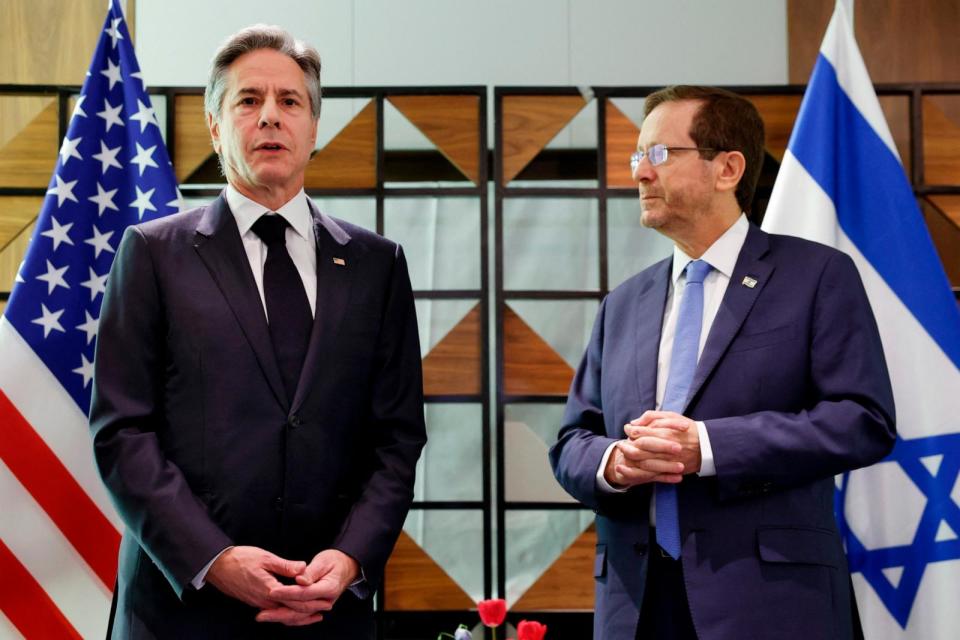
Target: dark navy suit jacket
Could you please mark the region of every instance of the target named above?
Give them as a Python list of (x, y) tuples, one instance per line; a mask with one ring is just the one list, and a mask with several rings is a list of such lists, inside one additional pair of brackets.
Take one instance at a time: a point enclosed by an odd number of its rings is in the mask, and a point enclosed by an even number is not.
[[(745, 638), (848, 639), (852, 632), (848, 571), (833, 512), (834, 474), (876, 462), (891, 450), (895, 438), (893, 398), (877, 327), (855, 265), (849, 257), (826, 246), (787, 236), (768, 235), (752, 225), (700, 358), (685, 415), (706, 424), (716, 464), (716, 477), (687, 476), (678, 487), (684, 580), (694, 624), (700, 640), (741, 640)], [(573, 381), (559, 438), (549, 454), (557, 479), (571, 495), (597, 512), (597, 530), (595, 638), (606, 640), (634, 640), (644, 590), (647, 554), (656, 547), (649, 537), (648, 515), (651, 485), (641, 485), (619, 495), (598, 492), (595, 476), (607, 445), (624, 437), (623, 425), (655, 406), (658, 348), (672, 262), (668, 258), (641, 272), (609, 294), (601, 305), (588, 348)], [(746, 275), (757, 282), (752, 288), (742, 283)]]
[(372, 604), (346, 591), (324, 621), (298, 631), (254, 622), (255, 610), (225, 596), (210, 585), (197, 591), (189, 583), (213, 556), (228, 545), (256, 545), (289, 559), (309, 561), (317, 552), (333, 546), (359, 561), (370, 587), (376, 587), (412, 500), (415, 465), (425, 441), (420, 355), (413, 299), (404, 256), (398, 245), (365, 230), (321, 215), (311, 204), (317, 241), (317, 300), (315, 320), (299, 385), (292, 403), (288, 403), (273, 351), (263, 308), (233, 215), (222, 195), (213, 204), (127, 229), (112, 269), (100, 319), (91, 419), (97, 465), (127, 527), (121, 546), (113, 636), (144, 638), (283, 637), (372, 638)]

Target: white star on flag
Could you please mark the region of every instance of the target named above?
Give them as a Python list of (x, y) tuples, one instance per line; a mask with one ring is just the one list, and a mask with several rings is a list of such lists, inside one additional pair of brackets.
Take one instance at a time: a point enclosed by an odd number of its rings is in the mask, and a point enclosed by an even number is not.
[(159, 124), (156, 120), (156, 116), (153, 108), (149, 107), (138, 99), (138, 111), (128, 119), (140, 122), (140, 130), (142, 134), (148, 125), (153, 124), (159, 128)]
[(115, 167), (122, 170), (122, 166), (117, 159), (117, 156), (122, 147), (118, 145), (117, 147), (110, 149), (102, 140), (100, 141), (101, 149), (100, 153), (91, 156), (101, 162), (101, 173), (105, 174), (110, 167)]
[(41, 303), (42, 316), (31, 321), (33, 323), (42, 326), (44, 330), (44, 338), (48, 337), (51, 331), (55, 330), (65, 333), (65, 330), (60, 323), (59, 318), (64, 312), (63, 308), (54, 312), (49, 311), (45, 305)]
[(85, 389), (88, 386), (93, 377), (94, 372), (93, 367), (93, 362), (88, 360), (85, 355), (81, 354), (81, 366), (72, 371), (83, 376), (83, 385)]
[(83, 137), (78, 137), (72, 140), (65, 136), (60, 149), (59, 153), (61, 160), (61, 166), (66, 166), (68, 162), (71, 158), (75, 158), (79, 160), (83, 159), (77, 149)]
[(156, 211), (156, 207), (152, 204), (151, 199), (155, 190), (153, 188), (145, 192), (142, 191), (139, 186), (135, 186), (137, 197), (129, 206), (134, 207), (138, 209), (138, 216), (142, 221), (143, 215), (145, 210)]
[(84, 310), (85, 318), (86, 318), (83, 324), (77, 325), (76, 329), (83, 331), (87, 334), (86, 337), (88, 346), (96, 336), (98, 327), (99, 318), (93, 318), (88, 310)]
[(105, 106), (103, 111), (97, 112), (97, 115), (105, 120), (106, 124), (106, 130), (108, 133), (114, 124), (121, 126), (126, 126), (119, 114), (121, 113), (123, 107), (122, 103), (114, 107), (110, 104), (108, 99), (104, 98), (104, 102)]
[(73, 113), (72, 111), (71, 119), (78, 117), (87, 117), (87, 115), (82, 108), (82, 104), (87, 96), (83, 95), (79, 95), (74, 106)]
[(95, 299), (98, 294), (104, 294), (105, 290), (108, 273), (101, 275), (97, 274), (92, 267), (89, 267), (89, 279), (81, 283), (82, 286), (90, 290), (91, 303)]
[(59, 268), (54, 267), (50, 260), (46, 261), (47, 270), (46, 274), (38, 275), (36, 279), (47, 282), (48, 288), (48, 295), (52, 293), (58, 285), (69, 290), (69, 286), (63, 276), (68, 269), (70, 265)]
[(150, 147), (145, 149), (138, 143), (136, 143), (137, 153), (131, 160), (131, 163), (138, 165), (140, 175), (142, 176), (146, 167), (151, 167), (158, 168), (158, 164), (153, 160), (152, 156), (157, 147), (156, 145)]
[(115, 84), (123, 82), (120, 66), (108, 58), (107, 62), (108, 68), (99, 72), (109, 79), (109, 90), (112, 90)]
[(110, 209), (118, 211), (118, 207), (114, 204), (113, 199), (118, 190), (114, 189), (109, 191), (104, 190), (100, 183), (97, 181), (97, 195), (89, 197), (88, 200), (97, 204), (98, 206), (98, 216), (102, 216), (105, 209)]
[(136, 79), (140, 81), (143, 88), (146, 89), (146, 85), (143, 80), (141, 71), (137, 71), (130, 74), (130, 77)]
[(111, 21), (111, 26), (105, 29), (105, 31), (112, 41), (112, 48), (115, 49), (119, 40), (123, 39), (122, 33), (119, 28), (122, 21), (122, 19), (118, 18)]
[(64, 182), (59, 175), (55, 175), (56, 187), (49, 188), (46, 193), (56, 195), (58, 200), (58, 208), (62, 205), (65, 200), (70, 200), (74, 202), (79, 202), (73, 193), (73, 188), (77, 183), (77, 179), (69, 182)]
[(178, 188), (177, 190), (177, 197), (173, 200), (166, 203), (167, 206), (172, 207), (176, 211), (180, 211), (184, 209), (185, 203), (182, 194)]
[(41, 233), (41, 235), (52, 239), (54, 252), (58, 248), (61, 243), (65, 243), (69, 245), (74, 245), (74, 243), (68, 234), (74, 223), (70, 222), (65, 225), (61, 225), (56, 218), (51, 216), (52, 228)]
[(93, 224), (92, 229), (94, 236), (83, 241), (95, 248), (95, 258), (99, 257), (101, 252), (104, 251), (114, 253), (115, 251), (109, 243), (109, 239), (114, 233), (112, 230), (102, 234), (97, 227)]

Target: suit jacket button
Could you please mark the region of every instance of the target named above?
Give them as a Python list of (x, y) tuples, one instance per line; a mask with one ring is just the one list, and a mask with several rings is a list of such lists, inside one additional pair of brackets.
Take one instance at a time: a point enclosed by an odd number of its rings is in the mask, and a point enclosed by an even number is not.
[(298, 414), (294, 414), (288, 418), (288, 425), (293, 428), (301, 427), (302, 423), (302, 418)]
[(638, 542), (633, 544), (635, 552), (640, 556), (644, 556), (648, 550), (648, 543)]
[(282, 497), (277, 497), (275, 500), (275, 510), (278, 512), (282, 512), (284, 507), (283, 502), (284, 502)]

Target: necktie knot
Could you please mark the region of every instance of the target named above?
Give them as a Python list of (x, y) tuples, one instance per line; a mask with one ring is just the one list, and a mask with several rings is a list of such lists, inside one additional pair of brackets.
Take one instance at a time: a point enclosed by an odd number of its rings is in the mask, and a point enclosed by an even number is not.
[(694, 283), (703, 283), (706, 276), (712, 268), (710, 264), (702, 260), (696, 260), (689, 262), (686, 268), (686, 280), (687, 284)]
[(264, 214), (253, 224), (252, 229), (257, 236), (269, 247), (277, 245), (285, 245), (285, 231), (288, 223), (282, 216), (278, 215)]

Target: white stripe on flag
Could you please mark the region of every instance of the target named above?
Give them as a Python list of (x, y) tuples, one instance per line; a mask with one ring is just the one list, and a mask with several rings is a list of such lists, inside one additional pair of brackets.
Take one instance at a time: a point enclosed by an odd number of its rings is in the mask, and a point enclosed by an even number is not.
[(864, 62), (854, 38), (850, 20), (842, 3), (837, 3), (834, 15), (829, 25), (821, 46), (820, 52), (831, 64), (836, 72), (839, 85), (881, 139), (899, 160), (899, 155), (885, 118), (879, 105)]
[[(957, 592), (957, 577), (960, 573), (960, 560), (934, 562), (927, 565), (906, 629), (893, 626), (883, 602), (878, 598), (875, 590), (860, 573), (853, 574), (852, 578), (857, 597), (864, 637), (870, 640), (887, 640), (893, 638), (913, 638), (925, 640), (955, 640), (957, 636), (956, 624), (945, 624), (953, 618), (952, 622), (956, 622), (954, 613), (958, 602), (944, 603), (944, 595)], [(945, 607), (955, 610), (945, 611)]]
[(10, 323), (0, 316), (0, 389), (39, 435), (112, 524), (121, 532), (124, 526), (115, 511), (95, 467), (90, 433), (87, 420), (74, 401)]
[(0, 461), (0, 502), (4, 510), (0, 523), (0, 538), (36, 580), (83, 638), (103, 638), (106, 632), (111, 600), (111, 594), (5, 464)]
[(19, 633), (19, 632), (9, 619), (0, 610), (0, 640), (25, 640), (23, 635)]

